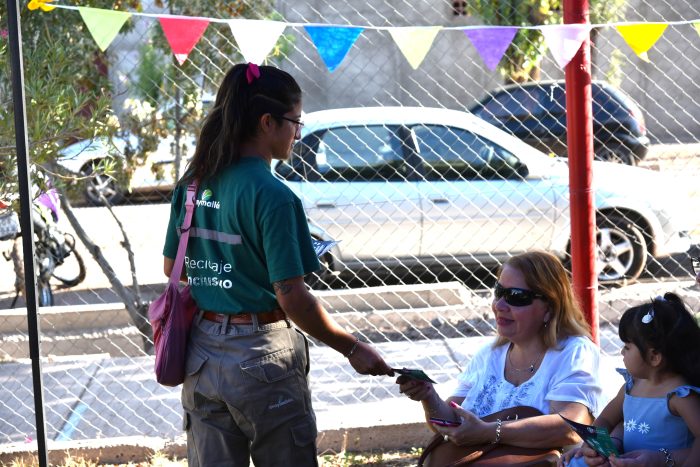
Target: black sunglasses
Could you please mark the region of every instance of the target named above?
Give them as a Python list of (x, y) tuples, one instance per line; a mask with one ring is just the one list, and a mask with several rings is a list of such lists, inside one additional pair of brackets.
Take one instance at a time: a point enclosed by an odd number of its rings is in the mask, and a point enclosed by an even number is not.
[(494, 289), (494, 296), (496, 300), (504, 298), (507, 305), (519, 307), (531, 305), (536, 298), (545, 299), (545, 296), (536, 292), (527, 289), (517, 288), (505, 288), (499, 283), (497, 283)]
[(691, 262), (694, 274), (697, 275), (700, 273), (700, 257), (692, 257), (691, 255)]

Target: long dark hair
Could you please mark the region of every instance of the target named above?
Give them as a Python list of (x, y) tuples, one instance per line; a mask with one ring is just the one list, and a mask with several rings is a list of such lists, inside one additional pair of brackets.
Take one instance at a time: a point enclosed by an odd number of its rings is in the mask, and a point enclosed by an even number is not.
[(238, 161), (241, 157), (240, 150), (241, 144), (251, 140), (256, 134), (260, 118), (265, 114), (270, 113), (278, 120), (278, 116), (288, 112), (301, 101), (301, 89), (292, 76), (284, 71), (272, 66), (259, 66), (259, 77), (250, 76), (250, 83), (246, 73), (251, 64), (236, 64), (228, 71), (219, 87), (214, 106), (204, 121), (194, 155), (179, 183), (186, 184), (194, 180), (204, 180), (214, 175), (227, 166)]
[(693, 316), (679, 297), (672, 293), (666, 293), (663, 298), (659, 297), (648, 303), (631, 308), (625, 311), (621, 318), (619, 326), (619, 336), (622, 342), (635, 344), (646, 362), (648, 349), (654, 349), (664, 357), (668, 370), (682, 376), (691, 385), (700, 386), (700, 327)]

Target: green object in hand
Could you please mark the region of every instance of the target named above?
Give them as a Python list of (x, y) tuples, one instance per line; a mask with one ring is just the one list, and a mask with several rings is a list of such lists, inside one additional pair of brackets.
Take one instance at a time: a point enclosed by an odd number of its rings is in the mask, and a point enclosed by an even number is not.
[(433, 384), (438, 384), (425, 374), (425, 372), (419, 369), (410, 369), (404, 368), (400, 369), (392, 368), (394, 372), (399, 374), (410, 378), (416, 380), (429, 382)]

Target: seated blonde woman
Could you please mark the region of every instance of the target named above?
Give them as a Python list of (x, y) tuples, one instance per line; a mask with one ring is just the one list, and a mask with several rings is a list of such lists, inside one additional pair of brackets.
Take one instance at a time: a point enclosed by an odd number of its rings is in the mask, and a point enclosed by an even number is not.
[[(601, 387), (598, 377), (599, 349), (591, 339), (590, 327), (575, 299), (567, 273), (557, 257), (543, 251), (532, 251), (512, 257), (501, 268), (492, 303), (498, 334), (493, 342), (480, 349), (457, 380), (456, 389), (447, 399), (442, 399), (431, 384), (400, 376), (397, 380), (401, 391), (413, 400), (421, 402), (427, 420), (432, 417), (460, 422), (456, 427), (439, 426), (428, 421), (429, 427), (455, 444), (465, 446), (487, 443), (501, 443), (522, 447), (545, 448), (560, 447), (581, 442), (558, 414), (579, 422), (590, 424), (598, 410)], [(537, 408), (543, 415), (512, 421), (484, 422), (481, 417), (508, 408), (522, 405)]]

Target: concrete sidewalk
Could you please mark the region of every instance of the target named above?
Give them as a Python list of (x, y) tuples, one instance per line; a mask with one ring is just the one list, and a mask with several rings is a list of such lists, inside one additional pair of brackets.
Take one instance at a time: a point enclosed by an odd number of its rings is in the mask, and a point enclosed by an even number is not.
[[(78, 358), (64, 358), (43, 364), (45, 411), (49, 449), (61, 451), (69, 450), (89, 458), (100, 458), (102, 462), (125, 462), (142, 460), (158, 450), (181, 458), (185, 456), (179, 388), (165, 388), (156, 383), (153, 376), (153, 357), (127, 358), (112, 358), (105, 356), (87, 356)], [(431, 433), (425, 426), (420, 405), (399, 394), (393, 378), (356, 376), (340, 354), (324, 346), (311, 348), (313, 402), (319, 429), (319, 452), (339, 452), (343, 450), (390, 450), (424, 445)], [(13, 442), (0, 445), (0, 464), (36, 450), (36, 443), (30, 440), (35, 435), (31, 367), (28, 363), (4, 363), (0, 383), (0, 419), (7, 421), (0, 428), (0, 437)], [(445, 397), (465, 361), (491, 337), (476, 337), (401, 343), (377, 344), (378, 349), (392, 366), (422, 368), (438, 383), (438, 391)], [(622, 379), (613, 369), (622, 364), (619, 357), (603, 357), (601, 372), (606, 399), (613, 397), (622, 383)]]

